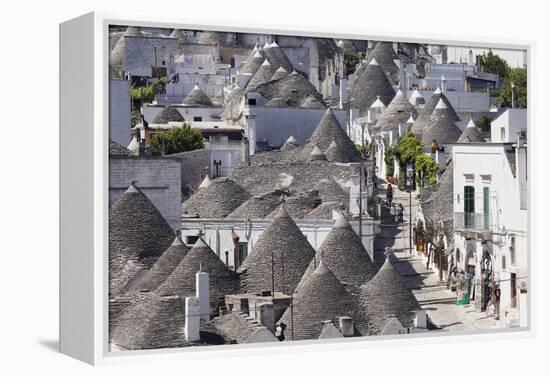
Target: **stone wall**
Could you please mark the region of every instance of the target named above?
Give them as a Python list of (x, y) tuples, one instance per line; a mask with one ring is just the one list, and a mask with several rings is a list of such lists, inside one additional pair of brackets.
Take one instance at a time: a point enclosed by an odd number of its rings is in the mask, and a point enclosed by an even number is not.
[(130, 81), (126, 80), (109, 80), (109, 137), (114, 141), (126, 147), (130, 142), (131, 138), (130, 134), (131, 122), (131, 110), (130, 87)]
[(172, 227), (174, 229), (179, 229), (181, 225), (181, 205), (182, 199), (181, 181), (182, 169), (179, 161), (163, 158), (141, 157), (111, 157), (109, 161), (109, 207), (125, 192), (129, 185), (130, 181), (136, 181), (137, 186), (143, 191)]
[(211, 163), (211, 151), (207, 149), (201, 149), (197, 150), (172, 154), (162, 157), (176, 161), (180, 164), (181, 174), (181, 180), (182, 198), (186, 198), (191, 193), (196, 190), (206, 175), (207, 169)]
[(154, 51), (156, 47), (157, 59), (157, 66), (163, 66), (163, 60), (165, 65), (169, 63), (171, 57), (174, 58), (179, 54), (178, 40), (171, 38), (145, 37), (125, 37), (124, 62), (124, 70), (135, 76), (151, 76), (151, 67), (154, 66), (155, 58)]

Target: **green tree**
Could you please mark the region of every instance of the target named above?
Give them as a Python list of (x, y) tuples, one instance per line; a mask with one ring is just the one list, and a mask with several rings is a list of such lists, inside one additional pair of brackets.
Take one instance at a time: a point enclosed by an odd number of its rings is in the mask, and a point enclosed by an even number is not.
[(437, 183), (437, 179), (438, 165), (436, 161), (432, 159), (433, 158), (424, 152), (416, 157), (415, 164), (415, 168), (417, 176), (417, 184), (420, 188), (424, 188), (425, 184), (431, 185), (435, 185)]
[(184, 123), (182, 127), (174, 128), (164, 132), (160, 132), (154, 135), (151, 141), (151, 148), (153, 155), (157, 156), (170, 154), (194, 150), (204, 148), (203, 138), (201, 133), (197, 130), (191, 128), (188, 124)]
[(484, 52), (482, 55), (477, 55), (478, 64), (483, 72), (497, 74), (502, 80), (507, 73), (509, 69), (507, 62), (498, 55), (489, 50), (488, 54)]
[(143, 103), (149, 103), (153, 102), (155, 95), (155, 85), (147, 85), (149, 86), (137, 87), (131, 87), (130, 90), (131, 99), (132, 103), (132, 107), (135, 109), (139, 109), (143, 99)]
[(386, 177), (390, 177), (393, 176), (394, 172), (394, 165), (396, 149), (394, 144), (385, 148), (384, 155), (385, 169), (385, 173)]
[(346, 52), (344, 56), (344, 64), (346, 72), (346, 75), (351, 74), (355, 71), (356, 66), (361, 60), (365, 58), (365, 53), (359, 52), (361, 53), (347, 52)]
[(497, 99), (498, 103), (503, 107), (512, 107), (512, 84), (514, 85), (515, 95), (515, 107), (520, 108), (527, 108), (527, 70), (524, 68), (510, 68), (506, 74)]
[(405, 170), (406, 166), (409, 164), (414, 164), (417, 156), (423, 154), (423, 145), (421, 141), (410, 132), (407, 132), (400, 137), (397, 141), (397, 145), (399, 162), (401, 170)]
[(478, 120), (474, 122), (477, 127), (479, 128), (481, 133), (483, 137), (489, 137), (490, 135), (490, 129), (491, 123), (493, 120), (493, 118), (489, 116), (485, 115), (482, 115)]

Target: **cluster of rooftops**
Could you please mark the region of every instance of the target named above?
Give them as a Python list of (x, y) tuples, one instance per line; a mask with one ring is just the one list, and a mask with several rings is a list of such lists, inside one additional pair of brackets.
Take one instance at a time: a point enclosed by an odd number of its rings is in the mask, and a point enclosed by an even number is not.
[(352, 176), (359, 174), (359, 164), (361, 155), (347, 135), (330, 109), (328, 109), (306, 145), (299, 145), (291, 135), (280, 150), (261, 152), (250, 157), (250, 164), (244, 163), (233, 171), (229, 177), (211, 180), (207, 177), (198, 191), (182, 204), (182, 216), (190, 218), (272, 218), (284, 200), (288, 211), (296, 218), (331, 218), (331, 209), (347, 210), (349, 206), (349, 187)]
[[(385, 263), (379, 268), (373, 264), (360, 239), (344, 216), (339, 216), (324, 242), (317, 251), (309, 244), (283, 203), (277, 210), (270, 224), (259, 237), (253, 251), (236, 271), (229, 269), (201, 237), (189, 249), (176, 235), (155, 207), (136, 185), (132, 184), (110, 210), (109, 250), (110, 278), (110, 341), (112, 345), (125, 350), (252, 342), (260, 330), (270, 335), (272, 341), (314, 339), (331, 336), (358, 336), (383, 334), (386, 325), (398, 322), (404, 327), (411, 326), (418, 303), (394, 266), (395, 259), (389, 254)], [(184, 301), (186, 297), (195, 297), (197, 288), (196, 275), (199, 271), (207, 273), (209, 280), (209, 315), (200, 321), (200, 341), (190, 342), (185, 335), (186, 308)], [(249, 305), (262, 299), (268, 299), (273, 306), (273, 327), (255, 318)], [(344, 321), (353, 331), (345, 330), (338, 324)]]

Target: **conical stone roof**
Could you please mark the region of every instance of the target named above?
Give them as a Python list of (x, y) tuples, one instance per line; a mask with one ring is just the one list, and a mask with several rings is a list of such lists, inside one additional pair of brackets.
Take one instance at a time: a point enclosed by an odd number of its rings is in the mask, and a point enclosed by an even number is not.
[(305, 158), (307, 158), (316, 146), (323, 151), (328, 149), (333, 142), (337, 143), (341, 157), (349, 162), (354, 161), (359, 161), (360, 155), (355, 146), (340, 124), (330, 108), (328, 108), (304, 149)]
[[(285, 206), (281, 206), (273, 221), (264, 231), (257, 240), (251, 253), (245, 260), (239, 269), (242, 290), (251, 293), (255, 293), (272, 290), (272, 278), (274, 278), (275, 291), (289, 294), (294, 291), (310, 262), (315, 255), (315, 251), (286, 210)], [(274, 276), (271, 271), (273, 265)]]
[(265, 59), (256, 72), (250, 79), (246, 87), (246, 91), (251, 91), (255, 90), (258, 86), (271, 80), (271, 78), (276, 70), (273, 67), (267, 59)]
[(368, 282), (361, 287), (358, 312), (364, 318), (364, 322), (358, 323), (368, 323), (368, 329), (360, 329), (361, 333), (379, 333), (384, 327), (387, 322), (388, 317), (394, 316), (406, 327), (412, 326), (414, 315), (414, 311), (420, 308), (416, 299), (412, 293), (406, 286), (401, 276), (392, 264), (389, 257), (374, 277)]
[(254, 75), (258, 70), (262, 64), (264, 60), (264, 58), (261, 53), (257, 50), (255, 50), (255, 51), (245, 62), (241, 67), (239, 70), (240, 75), (241, 74), (247, 74)]
[(182, 103), (187, 106), (205, 106), (209, 107), (213, 105), (210, 99), (198, 85), (199, 84), (195, 84), (195, 85), (189, 94), (183, 99)]
[(421, 139), (424, 131), (429, 124), (431, 120), (431, 116), (434, 111), (436, 106), (440, 99), (443, 99), (444, 102), (448, 107), (453, 108), (446, 96), (442, 93), (440, 88), (437, 88), (432, 95), (426, 104), (425, 107), (418, 110), (418, 116), (415, 121), (411, 128), (411, 131), (416, 137)]
[(296, 72), (293, 72), (278, 80), (266, 82), (261, 85), (257, 86), (256, 91), (260, 93), (265, 98), (269, 100), (275, 98), (279, 98), (287, 104), (287, 106), (300, 106), (302, 100), (303, 100), (309, 96), (316, 98), (319, 102), (323, 103), (322, 96), (308, 79)]
[(157, 209), (151, 202), (133, 183), (128, 189), (112, 206), (109, 211), (109, 274), (110, 294), (116, 294), (124, 290), (129, 281), (141, 270), (150, 268), (173, 241), (174, 233), (170, 226)]
[(295, 137), (291, 135), (285, 142), (281, 148), (281, 150), (287, 150), (294, 149), (300, 146), (299, 145), (299, 144)]
[(195, 296), (196, 292), (195, 280), (195, 276), (198, 271), (202, 271), (209, 274), (209, 284), (210, 304), (212, 312), (216, 311), (219, 304), (223, 302), (225, 295), (235, 293), (235, 275), (222, 261), (206, 243), (202, 238), (199, 238), (179, 264), (165, 281), (156, 289), (155, 293), (163, 296), (168, 295), (178, 295), (182, 297)]
[(275, 72), (271, 78), (271, 81), (278, 80), (287, 76), (289, 74), (281, 65)]
[(310, 154), (309, 155), (308, 160), (311, 161), (327, 161), (327, 159), (323, 152), (317, 147), (319, 146), (314, 145), (314, 147)]
[(439, 145), (456, 143), (461, 134), (460, 129), (454, 124), (460, 120), (453, 108), (448, 106), (442, 98), (440, 98), (432, 114), (430, 122), (426, 127), (422, 135), (422, 141), (425, 146), (431, 145), (432, 141), (436, 140)]
[(315, 97), (311, 95), (308, 95), (308, 96), (304, 98), (299, 101), (298, 105), (300, 108), (313, 109), (323, 109), (327, 108), (324, 103), (319, 100)]
[(399, 81), (399, 68), (394, 61), (399, 59), (397, 55), (394, 50), (391, 42), (378, 42), (374, 48), (369, 55), (367, 59), (369, 63), (374, 59), (376, 60), (382, 69), (390, 79), (392, 83), (397, 84)]
[(129, 350), (136, 350), (181, 347), (190, 345), (185, 339), (185, 304), (184, 299), (177, 296), (163, 297), (152, 293), (148, 293), (141, 296), (124, 311), (117, 320), (117, 324), (109, 333), (111, 343)]
[(263, 195), (255, 196), (249, 199), (226, 217), (229, 219), (257, 219), (266, 217), (276, 208), (281, 204), (281, 192), (275, 191)]
[(284, 52), (281, 47), (280, 47), (276, 43), (269, 45), (269, 48), (264, 48), (264, 53), (266, 58), (271, 64), (274, 70), (276, 70), (280, 67), (282, 67), (288, 72), (294, 71), (294, 69), (292, 64)]
[(321, 261), (315, 270), (307, 281), (297, 289), (294, 296), (292, 309), (289, 307), (284, 313), (280, 322), (287, 325), (285, 334), (288, 334), (288, 339), (293, 340), (318, 339), (321, 333), (323, 326), (323, 321), (335, 320), (338, 316), (351, 316), (353, 313), (353, 298), (332, 272)]
[(161, 110), (151, 123), (156, 124), (168, 124), (168, 122), (181, 122), (185, 121), (184, 117), (181, 114), (175, 107), (171, 106), (166, 106)]
[(468, 124), (457, 141), (457, 143), (464, 143), (481, 142), (485, 142), (485, 140), (482, 136), (480, 131), (473, 121), (471, 118)]
[(136, 290), (143, 291), (153, 291), (160, 286), (175, 269), (183, 259), (189, 250), (179, 238), (180, 237), (175, 237), (172, 243), (163, 253), (151, 268), (146, 273), (137, 286)]
[(415, 117), (417, 116), (417, 111), (414, 106), (411, 105), (406, 96), (400, 89), (391, 102), (378, 120), (377, 124), (381, 130), (386, 131), (393, 129), (398, 128), (399, 124), (405, 125), (411, 114)]
[(182, 204), (182, 214), (191, 216), (196, 215), (201, 218), (223, 218), (227, 216), (251, 197), (250, 193), (230, 178), (218, 178), (211, 181), (208, 186), (199, 190)]
[(395, 91), (393, 88), (391, 83), (383, 70), (378, 63), (376, 59), (372, 59), (365, 69), (355, 80), (353, 88), (350, 88), (350, 101), (352, 105), (360, 110), (360, 115), (365, 116), (369, 108), (376, 100), (379, 95), (381, 100), (386, 106), (391, 102), (395, 95)]
[(374, 277), (376, 273), (376, 268), (370, 258), (359, 237), (344, 216), (340, 215), (337, 219), (333, 227), (323, 242), (316, 254), (316, 258), (312, 261), (302, 279), (300, 286), (308, 280), (318, 264), (322, 261), (333, 273), (344, 286), (357, 288)]

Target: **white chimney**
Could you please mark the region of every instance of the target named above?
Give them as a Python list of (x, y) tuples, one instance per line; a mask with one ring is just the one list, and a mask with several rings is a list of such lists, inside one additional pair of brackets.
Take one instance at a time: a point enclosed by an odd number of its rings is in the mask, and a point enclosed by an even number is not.
[(200, 307), (200, 318), (204, 320), (210, 320), (209, 299), (209, 274), (205, 272), (200, 271), (196, 273), (196, 296), (200, 302), (199, 309)]
[(427, 327), (427, 315), (425, 310), (419, 310), (415, 312), (414, 325), (415, 328), (426, 329)]
[(264, 326), (273, 332), (275, 331), (275, 327), (274, 308), (273, 303), (263, 303), (258, 306), (259, 316), (259, 322)]
[(339, 321), (339, 325), (341, 332), (344, 337), (350, 337), (354, 335), (354, 330), (353, 321), (351, 317), (346, 316), (338, 317)]
[(185, 329), (184, 327), (186, 341), (195, 342), (200, 340), (200, 300), (195, 297), (186, 297), (185, 300)]

